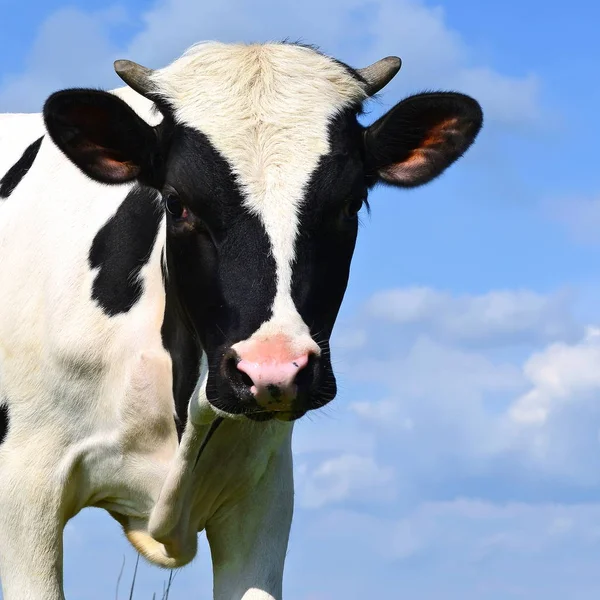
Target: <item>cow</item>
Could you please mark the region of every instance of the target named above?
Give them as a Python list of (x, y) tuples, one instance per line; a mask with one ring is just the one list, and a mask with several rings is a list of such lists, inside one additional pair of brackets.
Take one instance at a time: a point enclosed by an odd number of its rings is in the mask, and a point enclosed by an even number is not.
[(62, 533), (66, 522), (86, 506), (103, 507), (121, 524), (128, 539), (151, 562), (171, 569), (189, 563), (196, 554), (198, 532), (206, 530), (212, 558), (215, 600), (281, 600), (285, 556), (293, 510), (291, 439), (294, 421), (330, 402), (337, 393), (328, 344), (346, 288), (357, 235), (358, 212), (366, 205), (368, 192), (379, 183), (400, 188), (418, 187), (436, 178), (471, 146), (482, 126), (482, 110), (474, 98), (455, 92), (429, 92), (406, 97), (368, 127), (358, 122), (365, 102), (396, 76), (402, 61), (391, 56), (357, 70), (310, 46), (292, 43), (230, 44), (207, 42), (195, 45), (169, 65), (156, 71), (126, 60), (115, 61), (116, 72), (127, 85), (115, 90), (65, 89), (48, 96), (41, 113), (0, 116), (0, 335), (0, 577), (5, 600), (59, 600), (64, 598), (62, 578)]

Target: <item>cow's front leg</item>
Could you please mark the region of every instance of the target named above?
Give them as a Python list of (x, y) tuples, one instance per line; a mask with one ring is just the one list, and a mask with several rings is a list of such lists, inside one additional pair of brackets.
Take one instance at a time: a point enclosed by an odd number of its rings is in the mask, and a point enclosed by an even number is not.
[(293, 512), (293, 475), (290, 443), (287, 439), (271, 459), (265, 474), (253, 491), (224, 505), (207, 525), (207, 535), (211, 548), (214, 578), (214, 600), (281, 600), (284, 564)]
[(43, 453), (43, 445), (36, 450), (37, 456), (21, 447), (11, 449), (3, 448), (0, 457), (0, 578), (4, 600), (64, 600), (62, 567), (63, 557), (62, 537), (64, 525), (60, 516), (61, 492), (56, 485), (52, 485), (51, 466), (39, 458)]

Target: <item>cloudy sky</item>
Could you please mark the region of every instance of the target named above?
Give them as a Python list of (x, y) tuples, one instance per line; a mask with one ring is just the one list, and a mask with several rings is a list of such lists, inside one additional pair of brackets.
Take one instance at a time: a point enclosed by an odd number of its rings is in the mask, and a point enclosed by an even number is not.
[[(506, 0), (497, 3), (478, 0), (159, 0), (124, 0), (102, 6), (91, 0), (1, 0), (0, 13), (0, 111), (39, 111), (46, 94), (65, 86), (115, 87), (120, 83), (111, 70), (114, 58), (129, 58), (155, 68), (167, 64), (193, 42), (208, 39), (251, 41), (290, 38), (315, 43), (357, 68), (392, 53), (403, 57), (402, 71), (364, 118), (371, 121), (406, 95), (425, 89), (458, 89), (482, 101), (487, 123), (474, 149), (444, 176), (426, 188), (405, 192), (379, 189), (371, 196), (372, 216), (364, 215), (347, 298), (338, 323), (333, 351), (341, 392), (334, 404), (298, 424), (295, 436), (297, 506), (286, 570), (285, 600), (362, 600), (371, 598), (429, 600), (592, 600), (600, 596), (600, 171), (595, 165), (600, 136), (597, 26), (600, 8), (591, 1)], [(126, 559), (120, 597), (125, 599), (136, 556), (122, 539), (116, 524), (98, 510), (87, 510), (68, 525), (66, 533), (66, 597), (96, 600), (111, 598), (124, 555)], [(210, 599), (211, 579), (207, 548), (204, 544), (196, 561), (176, 575), (171, 599)], [(165, 572), (141, 564), (136, 599), (149, 599), (162, 588)]]

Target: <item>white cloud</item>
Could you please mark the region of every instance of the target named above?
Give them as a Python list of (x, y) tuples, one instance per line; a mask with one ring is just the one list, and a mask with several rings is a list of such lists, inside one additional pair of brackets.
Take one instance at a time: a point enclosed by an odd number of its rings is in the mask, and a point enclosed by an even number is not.
[[(348, 359), (346, 388), (359, 385), (361, 392), (349, 406), (351, 412), (377, 440), (376, 453), (411, 457), (402, 467), (403, 485), (444, 485), (456, 478), (479, 478), (481, 494), (494, 493), (488, 482), (498, 471), (515, 496), (531, 493), (524, 478), (537, 478), (557, 490), (594, 489), (600, 482), (600, 328), (581, 328), (573, 319), (571, 302), (562, 294), (545, 296), (525, 291), (492, 292), (481, 296), (455, 296), (427, 288), (385, 291), (372, 297), (367, 308), (368, 319), (360, 324), (368, 334), (368, 343)], [(395, 346), (377, 346), (377, 322), (400, 324)], [(517, 338), (529, 339), (528, 345), (516, 351), (505, 348), (497, 341)], [(495, 341), (474, 351), (472, 341), (486, 336)], [(585, 332), (578, 339), (570, 339), (579, 328)], [(379, 390), (369, 396), (363, 390)], [(389, 324), (384, 332), (390, 336)]]
[[(383, 454), (396, 456), (398, 461), (402, 461), (402, 480), (421, 482), (435, 479), (445, 481), (450, 477), (475, 469), (486, 471), (489, 460), (506, 450), (507, 436), (504, 426), (504, 415), (512, 399), (524, 390), (526, 381), (519, 366), (508, 362), (492, 360), (484, 355), (439, 343), (425, 336), (420, 336), (404, 355), (390, 355), (380, 359), (358, 357), (349, 370), (352, 380), (362, 385), (369, 384), (386, 387), (384, 399), (365, 398), (351, 403), (349, 409), (370, 432), (373, 427), (378, 436), (380, 450)], [(453, 469), (452, 473), (444, 473), (445, 468)]]
[(415, 429), (415, 421), (410, 417), (404, 415), (405, 408), (403, 408), (402, 403), (394, 399), (386, 399), (376, 402), (356, 402), (350, 405), (350, 409), (361, 418), (367, 421), (372, 421), (379, 424), (392, 426), (396, 432), (400, 432), (404, 431), (409, 432)]
[(307, 464), (301, 465), (297, 470), (297, 485), (300, 505), (306, 508), (318, 508), (333, 503), (338, 503), (349, 499), (356, 500), (367, 498), (370, 503), (379, 500), (388, 500), (393, 498), (394, 476), (394, 468), (379, 465), (373, 458), (354, 454), (344, 454), (323, 461), (314, 468), (310, 468)]
[(353, 453), (363, 455), (372, 455), (376, 446), (376, 441), (360, 427), (360, 423), (353, 423), (344, 418), (348, 415), (338, 413), (343, 409), (334, 402), (325, 409), (331, 412), (335, 410), (338, 414), (334, 419), (320, 411), (312, 416), (309, 412), (308, 419), (302, 419), (295, 424), (293, 442), (293, 451), (295, 456), (306, 457), (339, 455), (351, 449)]
[(524, 366), (524, 374), (531, 381), (533, 388), (515, 402), (509, 412), (512, 419), (519, 423), (543, 424), (547, 421), (552, 411), (559, 410), (570, 403), (587, 400), (592, 394), (594, 402), (600, 402), (600, 329), (590, 328), (585, 337), (580, 343), (570, 345), (562, 343), (553, 344), (531, 357)]
[(417, 326), (420, 332), (428, 331), (439, 337), (457, 342), (478, 342), (499, 344), (551, 340), (574, 336), (579, 330), (571, 315), (572, 298), (567, 292), (545, 295), (526, 290), (499, 290), (480, 295), (456, 295), (426, 287), (410, 287), (377, 292), (367, 304), (367, 315), (374, 319), (383, 320), (403, 326)]
[[(382, 359), (359, 356), (349, 370), (354, 381), (376, 381), (387, 385), (401, 402), (410, 402), (412, 397), (416, 403), (422, 404), (423, 400), (430, 399), (435, 407), (449, 414), (454, 414), (457, 407), (465, 407), (486, 393), (511, 391), (522, 387), (524, 381), (518, 367), (507, 362), (496, 363), (482, 354), (439, 343), (428, 336), (422, 335), (417, 338), (406, 354), (390, 355)], [(454, 398), (455, 402), (448, 402), (449, 398)]]
[(334, 343), (337, 350), (355, 350), (364, 346), (367, 341), (367, 333), (362, 329), (350, 329), (344, 330), (343, 328), (340, 334), (336, 333)]
[(553, 482), (557, 486), (574, 486), (575, 490), (597, 490), (600, 483), (600, 330), (591, 327), (584, 338), (577, 343), (569, 344), (561, 343), (553, 344), (533, 355), (525, 362), (523, 370), (529, 382), (528, 390), (517, 397), (508, 410), (504, 426), (507, 448), (514, 453), (514, 457), (533, 474)]

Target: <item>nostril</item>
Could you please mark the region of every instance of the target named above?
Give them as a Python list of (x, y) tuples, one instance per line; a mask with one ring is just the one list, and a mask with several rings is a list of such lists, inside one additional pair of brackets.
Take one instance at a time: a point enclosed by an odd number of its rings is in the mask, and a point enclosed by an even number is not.
[(240, 361), (237, 355), (233, 353), (229, 353), (225, 356), (224, 365), (224, 370), (227, 376), (231, 377), (237, 373), (237, 363)]
[(241, 374), (241, 380), (246, 386), (251, 387), (255, 384), (254, 383), (250, 376), (246, 373), (241, 371), (238, 372)]
[(255, 384), (255, 380), (252, 376), (251, 365), (246, 361), (240, 359), (235, 362), (236, 375), (236, 379), (242, 384), (248, 388), (252, 388)]
[(304, 366), (300, 368), (293, 382), (301, 389), (306, 389), (310, 387), (315, 379), (318, 366), (318, 358), (316, 354), (313, 353), (309, 354)]
[(235, 351), (229, 351), (224, 357), (222, 365), (222, 375), (229, 381), (233, 388), (239, 390), (242, 394), (254, 385), (253, 381), (245, 372), (238, 368), (240, 362), (240, 358)]

